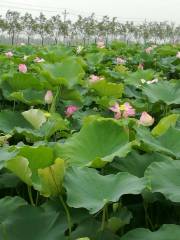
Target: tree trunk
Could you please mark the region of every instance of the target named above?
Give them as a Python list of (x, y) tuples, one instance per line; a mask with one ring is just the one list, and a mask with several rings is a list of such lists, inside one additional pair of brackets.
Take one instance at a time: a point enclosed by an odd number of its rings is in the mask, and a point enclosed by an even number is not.
[(28, 39), (27, 44), (30, 45), (30, 36), (28, 36)]
[(11, 44), (14, 45), (14, 43), (15, 33), (13, 29), (12, 35)]
[(41, 35), (41, 45), (44, 46), (44, 39)]

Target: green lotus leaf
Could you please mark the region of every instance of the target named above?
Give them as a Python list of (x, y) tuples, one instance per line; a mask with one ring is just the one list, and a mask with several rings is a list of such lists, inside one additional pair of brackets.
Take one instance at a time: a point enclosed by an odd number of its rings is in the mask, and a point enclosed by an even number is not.
[(179, 239), (180, 231), (180, 226), (178, 225), (168, 224), (170, 225), (164, 225), (158, 230), (154, 232), (149, 231), (151, 230), (141, 228), (133, 230), (124, 235), (120, 240), (175, 240)]
[(145, 81), (152, 80), (154, 77), (155, 72), (153, 70), (149, 69), (147, 70), (137, 70), (139, 71), (129, 73), (129, 76), (124, 80), (127, 85), (131, 85), (138, 86), (141, 84), (142, 84), (141, 79), (144, 79)]
[(50, 166), (43, 169), (38, 169), (38, 174), (40, 179), (41, 185), (41, 189), (40, 187), (41, 194), (47, 197), (52, 196), (56, 196), (60, 194), (62, 188), (62, 184), (64, 176), (65, 170), (64, 160), (57, 158), (54, 164)]
[(97, 65), (101, 63), (104, 57), (104, 53), (100, 52), (98, 53), (89, 53), (85, 55), (85, 59), (87, 60), (88, 65), (95, 67)]
[(53, 211), (47, 212), (42, 209), (37, 207), (27, 206), (22, 206), (13, 211), (8, 211), (5, 204), (1, 206), (6, 209), (8, 216), (1, 222), (0, 233), (0, 239), (17, 240), (41, 240), (39, 239), (48, 240), (67, 240), (64, 234), (67, 228), (66, 217), (62, 214)]
[(67, 85), (68, 87), (72, 87), (77, 84), (80, 84), (82, 79), (83, 78), (85, 73), (83, 69), (82, 64), (79, 60), (78, 58), (73, 57), (69, 57), (65, 59), (60, 63), (48, 64), (44, 64), (43, 63), (42, 68), (44, 72), (48, 78), (48, 80), (53, 81), (52, 83), (56, 85), (63, 84)]
[(36, 129), (39, 129), (42, 125), (42, 124), (46, 122), (47, 119), (46, 118), (44, 112), (38, 109), (30, 109), (30, 110), (23, 112), (22, 113), (23, 117)]
[(159, 123), (154, 127), (152, 131), (152, 135), (157, 136), (159, 136), (163, 134), (167, 131), (170, 126), (175, 126), (175, 125), (177, 121), (180, 116), (179, 114), (172, 114), (170, 115), (165, 117), (161, 119)]
[(90, 165), (96, 167), (103, 167), (107, 162), (111, 162), (115, 156), (123, 157), (127, 155), (127, 154), (131, 149), (131, 145), (133, 145), (129, 141), (128, 131), (123, 127), (118, 124), (118, 122), (112, 119), (105, 119), (101, 118), (88, 123), (84, 125), (80, 132), (75, 134), (70, 138), (63, 144), (56, 144), (56, 151), (57, 157), (64, 159), (71, 165), (81, 166), (85, 166)]
[(172, 161), (173, 159), (165, 155), (155, 152), (151, 153), (139, 154), (139, 153), (135, 151), (131, 151), (125, 158), (116, 158), (111, 164), (111, 168), (112, 166), (113, 170), (118, 171), (127, 172), (138, 177), (144, 177), (144, 173), (147, 167), (153, 162)]
[(14, 212), (15, 210), (21, 208), (19, 207), (26, 206), (27, 204), (27, 202), (23, 199), (19, 197), (13, 197), (7, 196), (1, 199), (0, 200), (0, 225), (8, 218), (10, 213)]
[(6, 162), (7, 161), (17, 156), (18, 152), (19, 151), (8, 151), (8, 149), (4, 148), (0, 148), (0, 168), (1, 170), (4, 166)]
[(16, 188), (20, 182), (20, 179), (14, 174), (6, 171), (0, 174), (0, 189), (11, 188)]
[(180, 130), (176, 128), (172, 127), (170, 127), (165, 133), (158, 137), (153, 137), (148, 129), (142, 128), (138, 128), (137, 131), (137, 139), (139, 139), (143, 144), (142, 148), (143, 147), (144, 147), (150, 151), (155, 151), (159, 152), (164, 153), (173, 157), (180, 158), (180, 140), (179, 142), (180, 136)]
[(116, 175), (111, 175), (103, 176), (99, 174), (95, 169), (85, 168), (77, 168), (73, 167), (66, 172), (64, 183), (64, 187), (66, 188), (67, 194), (67, 201), (68, 205), (75, 208), (79, 208), (83, 207), (89, 210), (92, 215), (102, 209), (107, 203), (112, 202), (117, 202), (122, 195), (127, 194), (140, 194), (144, 187), (144, 183), (143, 179), (140, 179), (128, 173), (120, 173)]
[(13, 101), (19, 101), (26, 104), (31, 106), (33, 105), (44, 104), (44, 99), (45, 91), (39, 91), (30, 89), (26, 89), (21, 91), (9, 93), (4, 94), (7, 99)]
[[(60, 115), (56, 113), (52, 114), (49, 114), (48, 118), (45, 123), (44, 120), (45, 122), (46, 113), (45, 113), (40, 110), (38, 110), (32, 109), (28, 111), (28, 118), (26, 113), (26, 116), (27, 120), (23, 117), (21, 113), (19, 112), (4, 111), (0, 112), (0, 130), (5, 133), (11, 133), (12, 135), (16, 133), (20, 134), (25, 136), (28, 142), (32, 142), (40, 140), (47, 139), (53, 135), (56, 131), (67, 130), (67, 122), (63, 120), (61, 116)], [(36, 113), (36, 117), (32, 118), (32, 114)], [(37, 129), (33, 128), (35, 127), (39, 129)], [(37, 127), (40, 126), (40, 128)]]
[(11, 171), (17, 176), (24, 182), (28, 185), (30, 186), (32, 185), (32, 181), (31, 179), (32, 173), (29, 167), (29, 164), (28, 159), (25, 158), (21, 156), (18, 156), (10, 160), (6, 163), (6, 168)]
[(32, 129), (31, 125), (27, 122), (21, 114), (22, 113), (17, 112), (5, 111), (1, 111), (0, 114), (0, 130), (5, 133), (9, 133), (12, 132), (15, 127), (19, 127), (23, 128)]
[(16, 175), (23, 181), (27, 184), (30, 185), (34, 184), (32, 185), (36, 188), (34, 189), (39, 189), (41, 188), (41, 184), (40, 179), (38, 175), (38, 170), (41, 169), (45, 168), (53, 164), (54, 160), (53, 151), (51, 148), (41, 145), (37, 146), (29, 146), (23, 145), (25, 146), (16, 146), (12, 147), (12, 149), (18, 150), (18, 156), (9, 160), (6, 164), (6, 168), (13, 172)]
[(27, 89), (31, 89), (42, 90), (43, 88), (43, 86), (41, 82), (37, 77), (33, 76), (33, 74), (29, 73), (24, 74), (20, 73), (15, 73), (15, 74), (7, 78), (7, 80), (6, 80), (13, 91), (23, 90)]
[(117, 83), (107, 82), (106, 80), (102, 80), (95, 83), (92, 83), (90, 86), (90, 88), (94, 89), (97, 93), (98, 95), (102, 97), (104, 96), (108, 97), (121, 98), (122, 95), (124, 90), (124, 85), (122, 83), (116, 84)]
[(147, 169), (145, 173), (145, 178), (147, 178), (148, 182), (148, 187), (150, 191), (154, 193), (156, 192), (161, 193), (168, 199), (174, 202), (180, 202), (180, 191), (179, 186), (180, 166), (180, 160), (175, 160), (177, 161), (161, 162), (155, 162), (150, 165)]
[(167, 105), (176, 104), (180, 104), (180, 87), (179, 83), (175, 84), (171, 83), (168, 81), (160, 81), (159, 83), (147, 85), (143, 87), (143, 92), (148, 98), (151, 103), (155, 103), (161, 101), (167, 104)]

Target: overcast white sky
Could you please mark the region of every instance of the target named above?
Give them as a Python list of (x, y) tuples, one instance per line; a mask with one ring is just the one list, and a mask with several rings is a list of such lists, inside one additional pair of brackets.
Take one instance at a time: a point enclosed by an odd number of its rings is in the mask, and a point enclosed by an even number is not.
[(49, 16), (63, 11), (63, 8), (68, 10), (70, 16), (81, 14), (91, 13), (93, 12), (99, 15), (104, 15), (115, 16), (123, 20), (133, 20), (136, 22), (143, 21), (144, 19), (162, 21), (166, 20), (175, 22), (180, 24), (180, 0), (25, 0), (0, 0), (0, 14), (4, 14), (7, 9), (16, 10), (23, 12), (27, 11), (35, 15), (39, 14), (41, 9), (45, 14)]

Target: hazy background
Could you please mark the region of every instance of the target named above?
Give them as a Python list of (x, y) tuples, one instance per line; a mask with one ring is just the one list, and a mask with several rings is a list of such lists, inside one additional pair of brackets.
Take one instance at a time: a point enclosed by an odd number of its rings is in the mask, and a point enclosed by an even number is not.
[(23, 13), (27, 11), (31, 13), (35, 16), (39, 14), (41, 10), (45, 15), (50, 16), (61, 13), (66, 9), (68, 12), (68, 18), (75, 18), (79, 14), (86, 16), (94, 12), (99, 18), (103, 15), (114, 16), (118, 17), (118, 19), (124, 21), (129, 20), (127, 21), (141, 22), (145, 20), (170, 21), (180, 24), (180, 0), (63, 0), (27, 0), (26, 1), (20, 0), (0, 0), (0, 15), (4, 15), (8, 9), (12, 10), (16, 10)]

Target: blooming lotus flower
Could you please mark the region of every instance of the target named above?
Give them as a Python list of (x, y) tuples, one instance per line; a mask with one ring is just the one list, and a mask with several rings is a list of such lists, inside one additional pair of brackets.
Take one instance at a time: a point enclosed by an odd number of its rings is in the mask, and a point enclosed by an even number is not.
[(10, 51), (5, 53), (6, 57), (11, 58), (13, 55), (14, 54)]
[(105, 44), (104, 41), (98, 41), (97, 43), (97, 47), (100, 48), (105, 48)]
[(145, 52), (148, 54), (150, 54), (153, 49), (153, 47), (149, 47), (145, 49)]
[(180, 52), (179, 50), (176, 56), (176, 57), (180, 59)]
[(102, 77), (100, 77), (96, 75), (90, 75), (89, 83), (90, 81), (90, 83), (94, 83), (100, 81), (105, 79)]
[(19, 68), (18, 66), (19, 70), (19, 72), (26, 73), (27, 71), (27, 66), (24, 64), (19, 64)]
[(144, 65), (145, 64), (141, 63), (138, 65), (138, 69), (143, 70), (144, 69)]
[(125, 64), (126, 62), (126, 60), (120, 57), (117, 57), (116, 61), (118, 65), (119, 64)]
[(36, 57), (34, 60), (34, 62), (39, 63), (45, 62), (46, 61), (42, 58)]
[(115, 103), (112, 107), (108, 108), (115, 113), (114, 117), (117, 119), (121, 118), (122, 115), (125, 118), (132, 116), (135, 116), (135, 109), (127, 102), (122, 105), (117, 104), (119, 103)]
[(151, 116), (146, 112), (142, 112), (139, 122), (139, 124), (143, 125), (144, 126), (151, 126), (154, 122), (154, 118)]
[(109, 108), (111, 111), (115, 113), (114, 116), (115, 119), (120, 119), (121, 118), (121, 114), (120, 107), (118, 103), (116, 103), (111, 107)]
[(154, 79), (151, 81), (147, 81), (147, 84), (151, 84), (159, 82), (158, 81), (158, 79)]
[(45, 95), (44, 100), (46, 104), (51, 104), (53, 100), (53, 94), (51, 90), (48, 90)]
[(78, 107), (74, 105), (69, 105), (66, 110), (65, 113), (67, 117), (69, 117), (73, 115), (75, 111), (76, 112), (78, 109)]
[(123, 117), (128, 118), (126, 117), (135, 116), (135, 109), (127, 102), (124, 103), (124, 104), (120, 106), (120, 110), (123, 110)]

